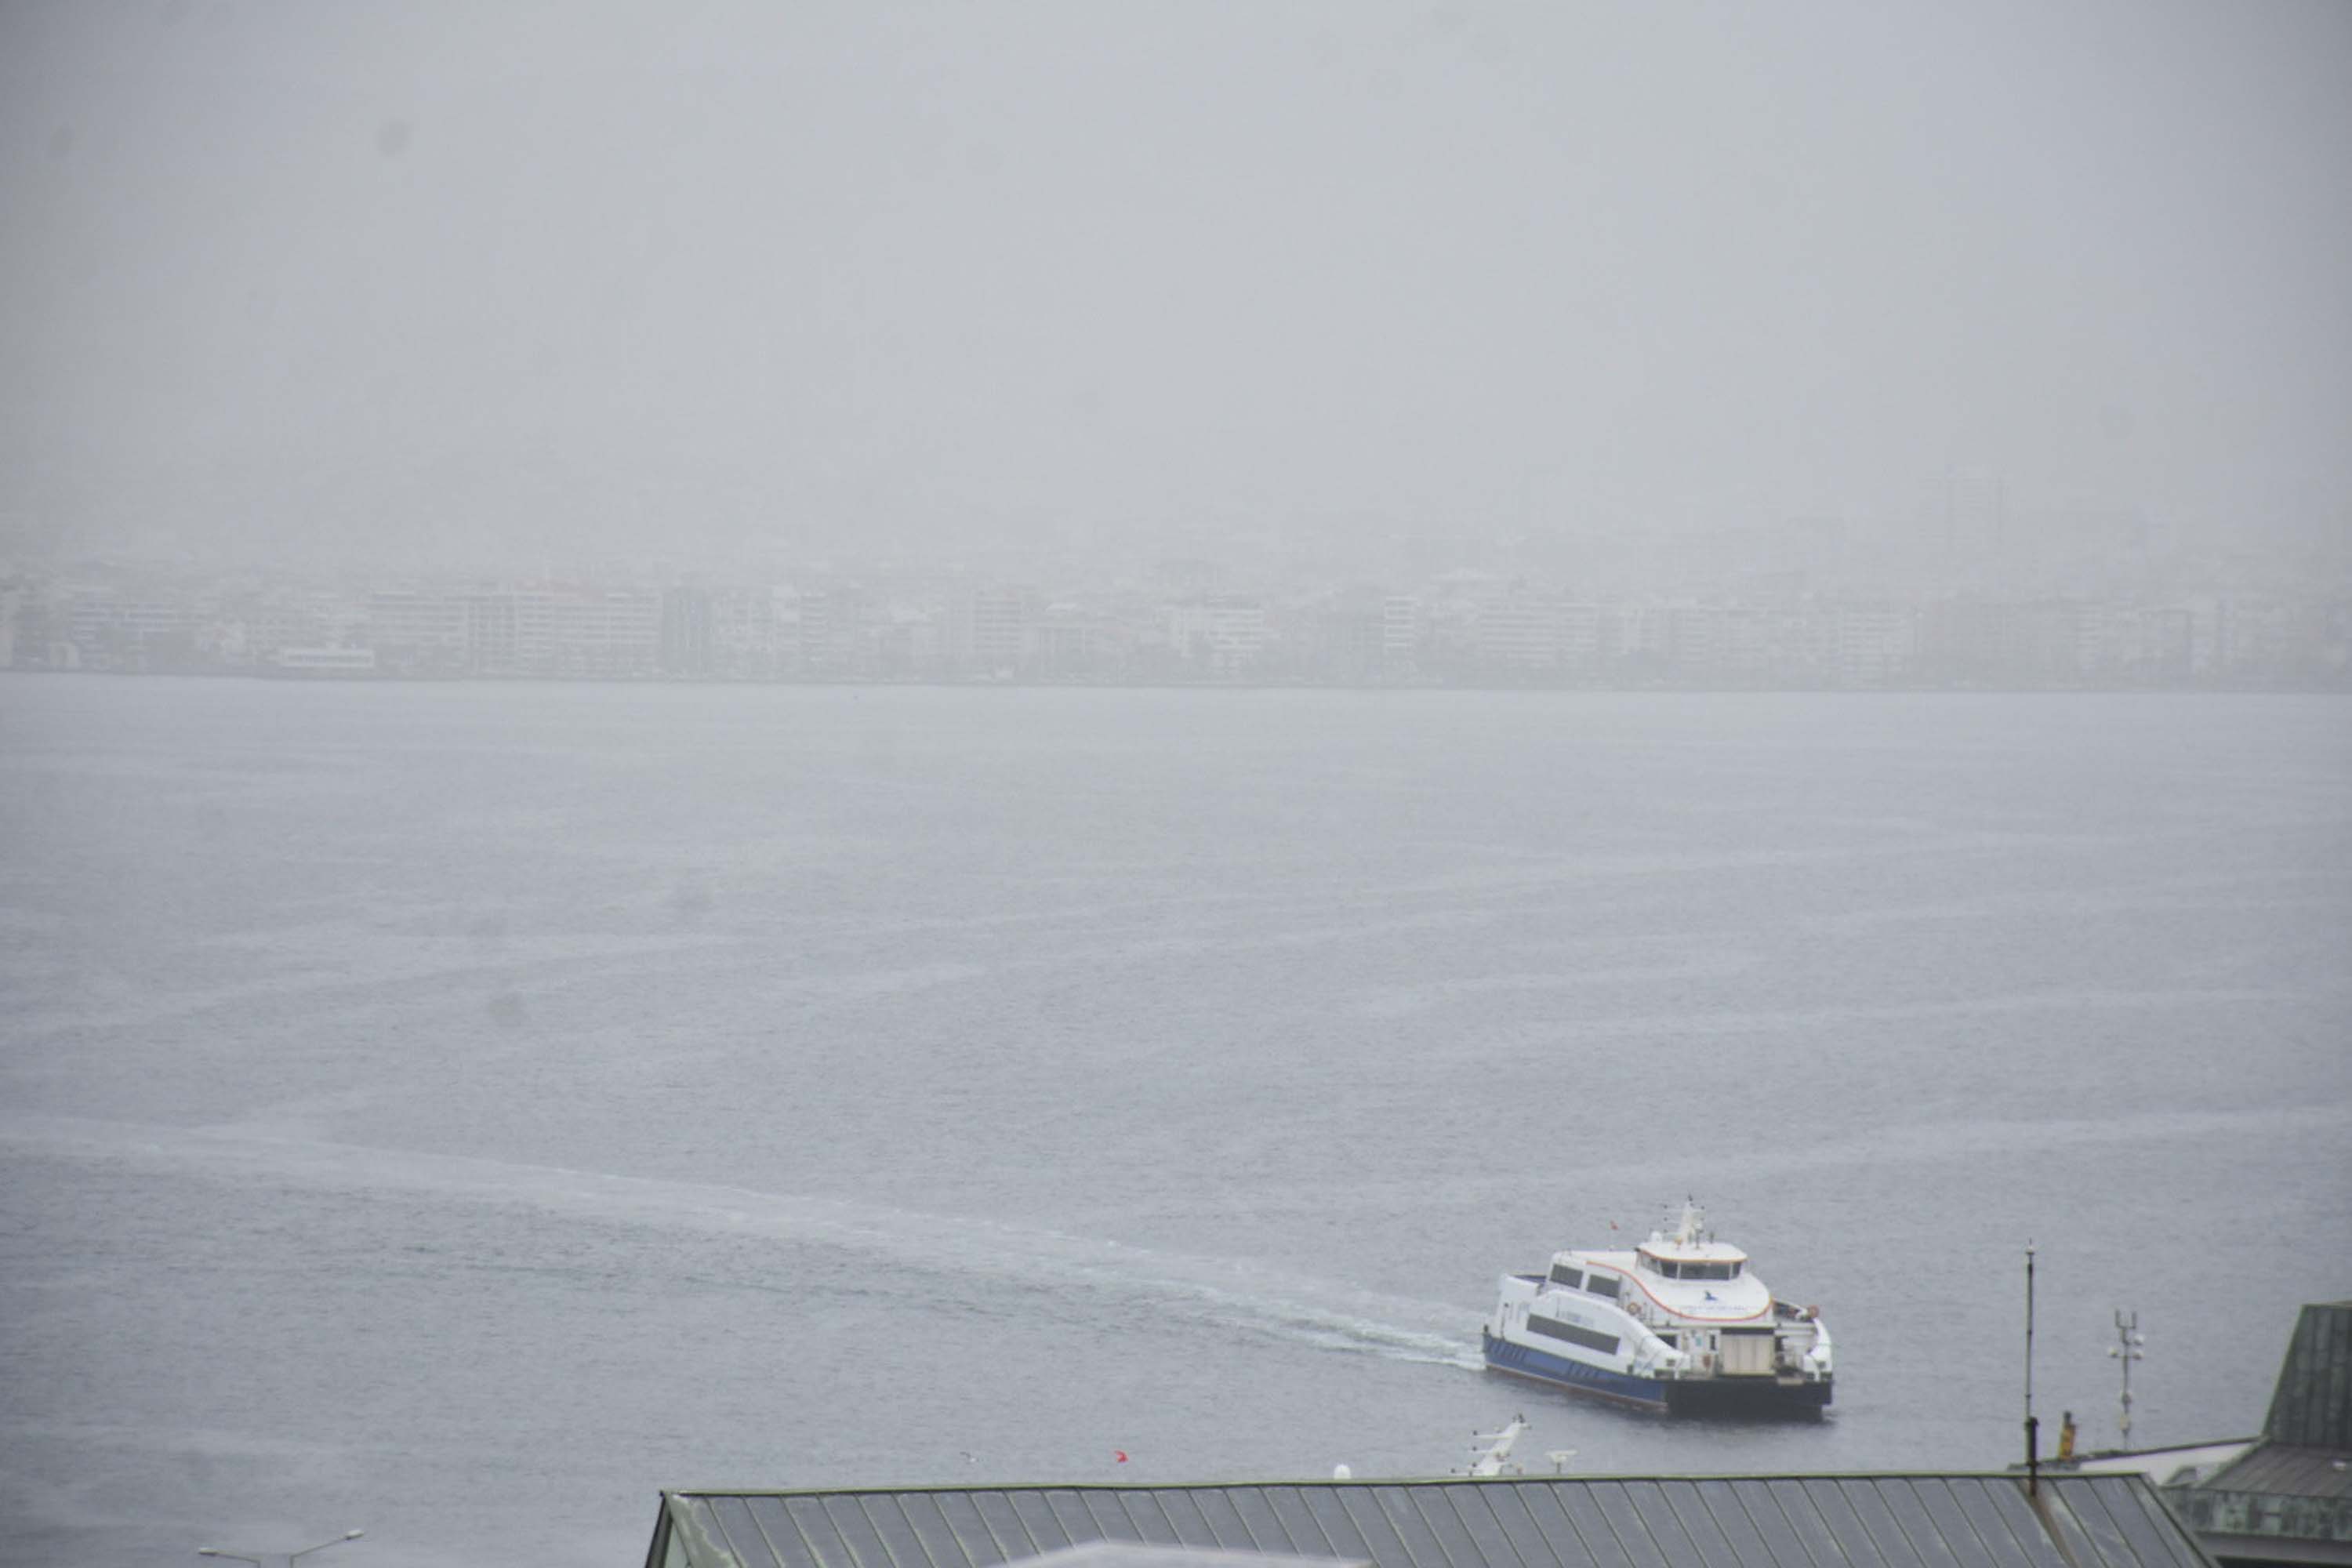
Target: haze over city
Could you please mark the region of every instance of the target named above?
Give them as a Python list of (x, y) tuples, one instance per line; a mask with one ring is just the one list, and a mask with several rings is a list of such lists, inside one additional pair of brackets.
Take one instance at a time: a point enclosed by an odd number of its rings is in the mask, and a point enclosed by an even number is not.
[(1392, 534), (1562, 535), (1622, 551), (1654, 538), (1827, 518), (1869, 531), (1934, 525), (1955, 486), (1996, 486), (2021, 533), (2038, 519), (2137, 518), (2166, 540), (2267, 552), (2339, 544), (2352, 523), (2351, 12), (2333, 4), (1978, 4), (1896, 16), (1865, 3), (1609, 8), (1377, 4), (940, 6), (160, 4), (13, 4), (1, 12), (0, 550), (22, 560), (140, 544), (232, 564), (492, 569), (616, 555), (698, 563), (882, 548), (952, 562), (973, 551), (1094, 545), (1181, 554), (1203, 535), (1252, 534), (1332, 548)]

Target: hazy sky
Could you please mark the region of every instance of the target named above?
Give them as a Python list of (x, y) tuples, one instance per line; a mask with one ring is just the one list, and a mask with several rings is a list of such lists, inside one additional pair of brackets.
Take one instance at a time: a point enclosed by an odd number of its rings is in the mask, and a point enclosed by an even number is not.
[(1772, 4), (409, 4), (5, 0), (0, 43), (0, 528), (138, 518), (247, 544), (274, 536), (646, 540), (760, 524), (925, 532), (1247, 522), (1489, 529), (1551, 520), (1620, 528), (1917, 511), (1952, 463), (2002, 475), (2019, 507), (2131, 507), (2195, 530), (2345, 529), (2352, 516), (2352, 4), (1776, 1)]

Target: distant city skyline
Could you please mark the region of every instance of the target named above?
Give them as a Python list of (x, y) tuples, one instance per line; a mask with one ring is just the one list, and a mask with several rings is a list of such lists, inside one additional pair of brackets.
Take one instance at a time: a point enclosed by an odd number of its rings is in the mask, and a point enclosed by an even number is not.
[(2352, 553), (2247, 557), (2165, 548), (2133, 517), (2095, 517), (2042, 532), (2039, 551), (1993, 551), (2007, 531), (2005, 509), (1990, 502), (1895, 552), (1831, 520), (1802, 520), (1745, 540), (1702, 534), (1675, 555), (1652, 546), (1629, 564), (1573, 539), (1403, 536), (1354, 570), (1329, 552), (1274, 551), (1251, 535), (1201, 541), (1202, 555), (1140, 561), (1080, 544), (968, 564), (890, 550), (727, 568), (611, 563), (539, 572), (205, 570), (172, 558), (65, 559), (40, 570), (0, 569), (0, 668), (57, 672), (765, 680), (1076, 681), (1097, 684), (1527, 685), (1780, 689), (1924, 687), (2352, 689)]

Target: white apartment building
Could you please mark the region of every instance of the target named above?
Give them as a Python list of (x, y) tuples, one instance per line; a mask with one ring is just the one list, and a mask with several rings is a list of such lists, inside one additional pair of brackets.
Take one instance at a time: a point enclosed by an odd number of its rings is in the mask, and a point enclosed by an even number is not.
[(1474, 642), (1480, 662), (1494, 668), (1532, 672), (1556, 670), (1560, 663), (1561, 607), (1549, 597), (1531, 595), (1514, 595), (1479, 606), (1474, 626)]
[(1228, 595), (1163, 606), (1162, 622), (1170, 646), (1180, 658), (1216, 674), (1234, 674), (1254, 667), (1263, 655), (1266, 640), (1265, 608), (1261, 601)]
[(1908, 673), (1916, 663), (1918, 619), (1916, 612), (1900, 607), (1879, 605), (1842, 605), (1834, 612), (1831, 668), (1838, 685), (1865, 687), (1885, 685)]
[(554, 671), (570, 675), (641, 675), (653, 673), (659, 666), (662, 605), (658, 594), (640, 590), (582, 591), (556, 595), (552, 600), (551, 652)]
[(1384, 598), (1381, 608), (1381, 661), (1392, 669), (1410, 670), (1417, 665), (1426, 632), (1426, 618), (1419, 599), (1405, 595), (1394, 595)]

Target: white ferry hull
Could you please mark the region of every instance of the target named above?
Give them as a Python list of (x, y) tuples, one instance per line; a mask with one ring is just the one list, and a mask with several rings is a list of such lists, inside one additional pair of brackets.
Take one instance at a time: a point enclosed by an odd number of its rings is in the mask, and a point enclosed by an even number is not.
[(1546, 1272), (1503, 1276), (1496, 1310), (1481, 1331), (1484, 1360), (1490, 1368), (1639, 1407), (1677, 1414), (1814, 1415), (1831, 1405), (1833, 1354), (1829, 1331), (1816, 1309), (1780, 1301), (1747, 1267), (1747, 1254), (1706, 1234), (1696, 1206), (1689, 1205), (1673, 1233), (1661, 1230), (1633, 1249), (1570, 1248), (1555, 1254)]

